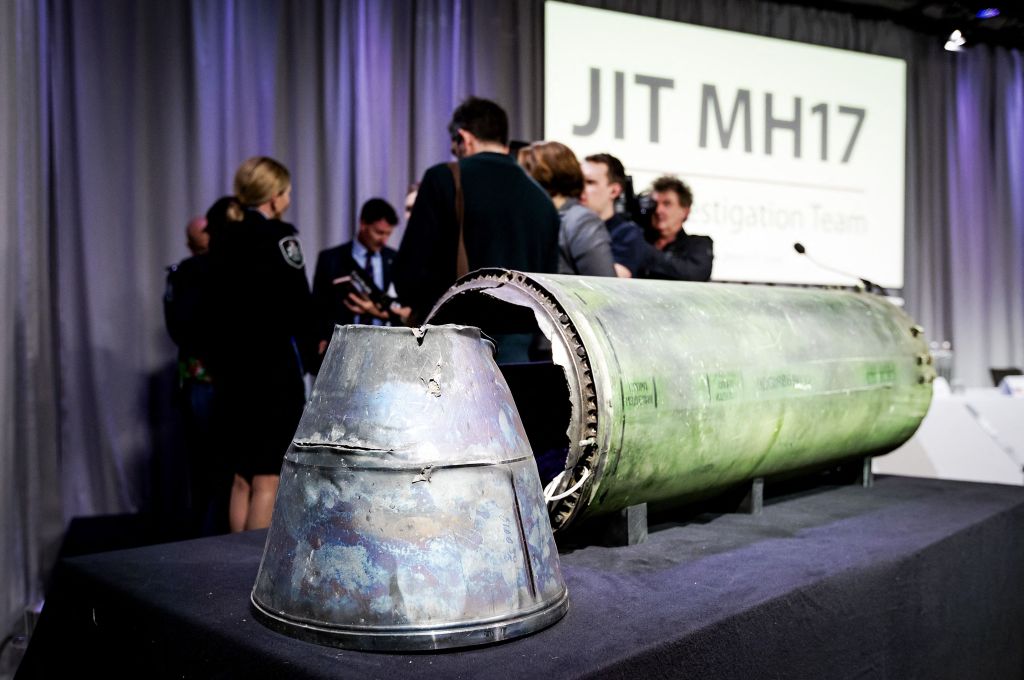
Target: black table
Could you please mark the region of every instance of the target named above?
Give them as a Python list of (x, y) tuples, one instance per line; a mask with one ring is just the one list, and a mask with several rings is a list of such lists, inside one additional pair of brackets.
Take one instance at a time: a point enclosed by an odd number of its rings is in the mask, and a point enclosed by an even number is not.
[(646, 544), (620, 548), (588, 547), (562, 553), (561, 562), (570, 595), (570, 609), (563, 621), (533, 636), (487, 647), (438, 653), (392, 654), (354, 652), (304, 643), (273, 632), (254, 620), (248, 599), (262, 553), (265, 531), (97, 554), (62, 561), (20, 672), (25, 677), (61, 677), (71, 670), (107, 675), (197, 677), (522, 678), (615, 677), (676, 678), (1019, 678), (1024, 676), (1024, 488), (897, 477), (882, 477), (869, 489), (853, 486), (824, 488), (767, 503), (763, 515), (702, 515), (683, 524), (655, 526)]

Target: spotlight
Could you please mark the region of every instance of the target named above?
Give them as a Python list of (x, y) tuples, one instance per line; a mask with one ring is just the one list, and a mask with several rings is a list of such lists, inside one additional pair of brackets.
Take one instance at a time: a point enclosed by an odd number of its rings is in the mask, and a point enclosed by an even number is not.
[(944, 46), (945, 51), (957, 52), (962, 51), (966, 43), (965, 38), (960, 30), (954, 30), (949, 36)]
[(996, 17), (1000, 15), (1000, 9), (994, 7), (980, 9), (976, 14), (976, 18), (984, 20)]

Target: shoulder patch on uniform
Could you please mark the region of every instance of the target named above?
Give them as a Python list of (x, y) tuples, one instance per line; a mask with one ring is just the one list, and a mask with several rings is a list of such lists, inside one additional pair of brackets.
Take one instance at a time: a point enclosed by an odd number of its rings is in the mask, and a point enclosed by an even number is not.
[(304, 265), (304, 259), (298, 239), (293, 236), (288, 236), (281, 239), (278, 244), (285, 261), (290, 265), (300, 270)]

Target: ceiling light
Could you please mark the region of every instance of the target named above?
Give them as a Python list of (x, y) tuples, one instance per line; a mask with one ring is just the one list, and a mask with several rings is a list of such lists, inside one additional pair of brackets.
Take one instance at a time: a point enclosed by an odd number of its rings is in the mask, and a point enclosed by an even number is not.
[(962, 51), (966, 43), (962, 33), (960, 30), (954, 30), (949, 36), (944, 46), (944, 50), (955, 52)]
[(977, 19), (988, 19), (996, 17), (1000, 15), (1000, 9), (994, 7), (980, 9), (976, 14)]

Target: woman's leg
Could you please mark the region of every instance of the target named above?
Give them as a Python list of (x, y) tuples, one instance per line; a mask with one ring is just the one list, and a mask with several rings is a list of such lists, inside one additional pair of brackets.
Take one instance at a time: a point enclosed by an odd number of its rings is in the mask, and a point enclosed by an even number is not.
[(249, 530), (269, 527), (279, 483), (279, 475), (254, 475), (252, 482), (252, 493), (248, 511), (248, 516), (245, 523), (245, 529)]
[(229, 508), (229, 524), (231, 532), (239, 532), (245, 530), (247, 518), (250, 510), (251, 500), (251, 489), (250, 485), (244, 478), (235, 473), (230, 497)]

